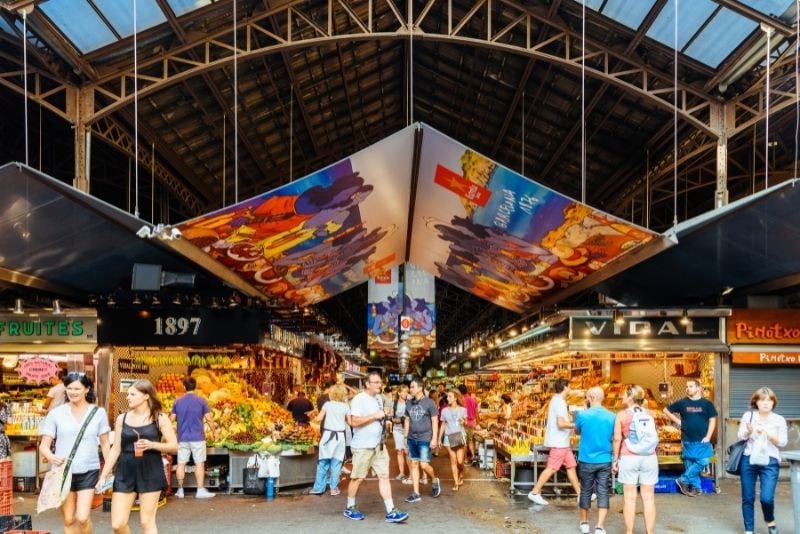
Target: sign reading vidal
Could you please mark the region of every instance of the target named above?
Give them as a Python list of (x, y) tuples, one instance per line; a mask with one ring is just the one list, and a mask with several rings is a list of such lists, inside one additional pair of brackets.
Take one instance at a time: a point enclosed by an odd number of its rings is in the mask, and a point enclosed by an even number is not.
[(656, 234), (564, 196), (494, 162), (426, 126), (421, 149), (418, 186), (416, 194), (410, 261), (419, 267), (459, 287), (508, 309), (521, 312), (536, 302), (567, 288), (598, 271), (607, 264), (652, 239)]
[(613, 339), (638, 338), (646, 337), (652, 339), (719, 339), (720, 333), (720, 319), (716, 317), (697, 317), (685, 325), (680, 323), (680, 318), (674, 317), (645, 317), (627, 318), (623, 324), (617, 324), (609, 317), (570, 317), (572, 338)]

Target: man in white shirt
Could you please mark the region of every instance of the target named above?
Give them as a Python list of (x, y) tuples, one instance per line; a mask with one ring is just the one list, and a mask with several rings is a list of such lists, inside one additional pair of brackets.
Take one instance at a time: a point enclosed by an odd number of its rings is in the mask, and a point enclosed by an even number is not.
[(539, 505), (547, 505), (548, 503), (541, 495), (542, 488), (561, 467), (565, 466), (568, 478), (576, 493), (580, 496), (580, 487), (576, 472), (577, 461), (570, 447), (570, 434), (575, 425), (570, 419), (568, 407), (565, 400), (570, 391), (568, 379), (560, 378), (555, 381), (554, 388), (555, 393), (550, 401), (544, 445), (549, 448), (548, 459), (546, 467), (542, 472), (528, 496), (530, 500)]
[(50, 379), (50, 383), (52, 387), (48, 390), (47, 397), (45, 401), (45, 408), (48, 413), (57, 407), (65, 403), (66, 401), (66, 388), (63, 382), (64, 373), (63, 370), (59, 370), (58, 374)]
[(346, 420), (353, 430), (351, 445), (353, 466), (348, 490), (347, 505), (344, 516), (352, 520), (363, 520), (365, 516), (356, 506), (356, 496), (361, 483), (372, 468), (379, 480), (379, 492), (384, 501), (387, 513), (385, 517), (386, 522), (395, 523), (405, 521), (409, 515), (394, 507), (389, 476), (389, 455), (384, 443), (384, 426), (385, 414), (381, 392), (382, 381), (379, 374), (373, 372), (368, 375), (364, 390), (351, 400), (351, 413)]

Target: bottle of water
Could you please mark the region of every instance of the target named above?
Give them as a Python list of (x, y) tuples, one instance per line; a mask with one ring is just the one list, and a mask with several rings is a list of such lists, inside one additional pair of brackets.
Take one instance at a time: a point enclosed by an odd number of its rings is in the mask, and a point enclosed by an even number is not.
[(268, 477), (266, 483), (266, 501), (270, 501), (274, 500), (275, 494), (275, 481), (274, 477)]

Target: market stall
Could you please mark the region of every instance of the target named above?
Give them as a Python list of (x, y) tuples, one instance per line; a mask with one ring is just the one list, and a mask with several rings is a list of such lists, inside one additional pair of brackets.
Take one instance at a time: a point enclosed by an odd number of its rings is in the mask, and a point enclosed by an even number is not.
[[(553, 383), (556, 378), (568, 378), (571, 391), (566, 400), (572, 414), (585, 408), (585, 393), (588, 388), (599, 385), (605, 392), (605, 406), (615, 412), (623, 409), (622, 398), (625, 384), (639, 384), (646, 390), (647, 406), (658, 425), (660, 442), (657, 452), (663, 474), (682, 470), (680, 432), (663, 413), (663, 407), (684, 396), (685, 381), (690, 378), (699, 380), (704, 388), (704, 395), (719, 406), (720, 398), (721, 361), (727, 347), (721, 342), (724, 320), (718, 316), (694, 317), (691, 324), (681, 324), (677, 317), (641, 314), (629, 317), (623, 324), (613, 324), (611, 317), (575, 315), (571, 317), (569, 338), (556, 340), (518, 352), (514, 358), (488, 364), (487, 368), (526, 372), (526, 380), (519, 388), (504, 391), (513, 396), (512, 420), (493, 435), (494, 443), (499, 459), (496, 471), (510, 477), (514, 491), (518, 482), (512, 474), (519, 463), (531, 468), (536, 478), (546, 462), (546, 451), (542, 446), (545, 437), (546, 421)], [(556, 477), (548, 488), (557, 493), (569, 483)], [(716, 488), (716, 458), (708, 473), (711, 483), (709, 489)], [(577, 450), (579, 436), (572, 436), (572, 446)]]

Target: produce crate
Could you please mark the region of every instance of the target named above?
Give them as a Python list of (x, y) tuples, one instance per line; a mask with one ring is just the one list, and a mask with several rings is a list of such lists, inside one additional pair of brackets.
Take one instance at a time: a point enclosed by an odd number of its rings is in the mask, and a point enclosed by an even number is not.
[(655, 485), (654, 489), (655, 493), (677, 493), (678, 491), (677, 485), (675, 481), (677, 477), (671, 476), (659, 476), (658, 482)]
[(31, 515), (27, 514), (21, 515), (0, 515), (0, 532), (6, 532), (10, 530), (25, 530), (32, 529), (32, 522)]
[(0, 461), (0, 491), (7, 491), (13, 489), (13, 464), (11, 458), (7, 458)]
[(495, 478), (500, 479), (506, 479), (510, 478), (511, 470), (511, 466), (509, 462), (501, 460), (499, 457), (495, 462), (494, 467), (494, 472)]
[[(10, 490), (4, 490), (0, 492), (0, 517), (5, 517), (12, 516), (13, 512), (13, 492)], [(7, 528), (6, 529), (0, 528), (0, 532), (4, 532)], [(2, 527), (2, 522), (0, 522), (0, 527)]]

